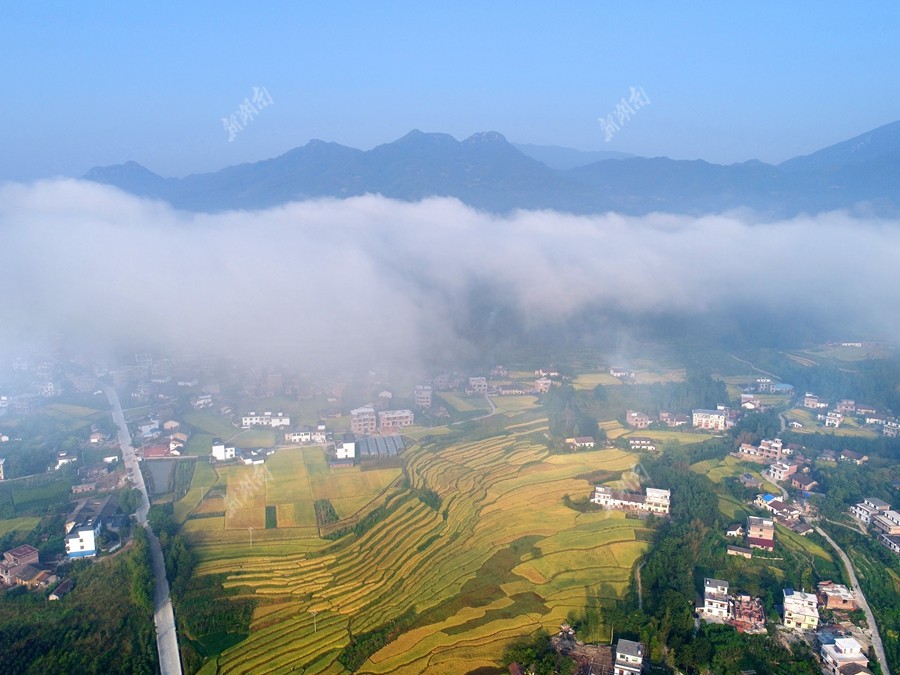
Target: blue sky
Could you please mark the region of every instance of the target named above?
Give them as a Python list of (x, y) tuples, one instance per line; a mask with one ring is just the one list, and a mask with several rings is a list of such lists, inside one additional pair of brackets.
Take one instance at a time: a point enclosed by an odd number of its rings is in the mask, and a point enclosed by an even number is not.
[[(80, 175), (93, 166), (134, 160), (163, 175), (181, 175), (276, 156), (315, 137), (365, 149), (394, 140), (414, 128), (450, 133), (460, 139), (484, 129), (499, 131), (512, 141), (730, 163), (755, 158), (775, 162), (813, 151), (900, 118), (900, 2), (625, 3), (621, 2), (513, 3), (330, 2), (326, 3), (0, 2), (0, 51), (4, 96), (0, 143), (0, 180), (25, 180), (54, 175)], [(612, 112), (631, 86), (642, 86), (650, 100), (607, 143), (597, 118)], [(235, 111), (255, 86), (265, 86), (274, 101), (230, 141), (221, 120)]]

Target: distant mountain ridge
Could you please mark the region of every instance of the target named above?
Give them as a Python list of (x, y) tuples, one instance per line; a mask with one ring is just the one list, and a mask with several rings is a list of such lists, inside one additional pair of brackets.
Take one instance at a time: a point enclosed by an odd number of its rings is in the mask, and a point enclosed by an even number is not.
[[(699, 160), (629, 157), (602, 160), (568, 169), (555, 169), (521, 151), (497, 132), (480, 132), (460, 141), (446, 134), (413, 131), (395, 141), (364, 151), (317, 139), (272, 159), (231, 166), (216, 172), (164, 179), (134, 162), (91, 169), (84, 179), (115, 186), (132, 194), (165, 200), (177, 208), (196, 211), (265, 208), (297, 200), (326, 197), (343, 198), (373, 193), (411, 202), (431, 196), (452, 196), (476, 208), (502, 213), (517, 209), (552, 209), (577, 213), (619, 212), (638, 215), (656, 211), (696, 214), (748, 207), (766, 215), (784, 216), (838, 209), (858, 209), (870, 213), (893, 216), (900, 213), (900, 122), (895, 122), (803, 157), (794, 158), (776, 166), (754, 161), (724, 166)], [(538, 155), (549, 146), (522, 146)]]

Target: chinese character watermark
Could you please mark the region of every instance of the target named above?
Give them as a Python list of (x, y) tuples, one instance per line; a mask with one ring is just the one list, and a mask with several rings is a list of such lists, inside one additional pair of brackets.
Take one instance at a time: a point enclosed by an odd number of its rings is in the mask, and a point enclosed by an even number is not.
[(643, 87), (636, 87), (632, 86), (630, 89), (630, 94), (627, 100), (623, 97), (616, 105), (614, 111), (603, 117), (598, 120), (605, 135), (605, 141), (608, 142), (612, 139), (615, 133), (621, 129), (625, 122), (630, 120), (637, 112), (642, 107), (650, 104), (650, 100), (644, 91)]
[(252, 97), (246, 97), (239, 105), (236, 111), (227, 117), (221, 118), (224, 128), (228, 135), (228, 142), (232, 142), (241, 131), (266, 107), (275, 103), (265, 87), (254, 87)]
[(226, 512), (227, 520), (233, 518), (238, 510), (253, 508), (256, 503), (258, 494), (266, 495), (266, 483), (274, 479), (265, 464), (254, 464), (251, 471), (234, 484), (227, 487), (226, 498)]

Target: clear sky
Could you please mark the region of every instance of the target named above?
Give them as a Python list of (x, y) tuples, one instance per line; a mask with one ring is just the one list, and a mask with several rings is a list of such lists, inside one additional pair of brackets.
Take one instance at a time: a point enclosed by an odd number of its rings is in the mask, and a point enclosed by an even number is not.
[[(315, 137), (365, 149), (394, 140), (414, 128), (465, 137), (477, 131), (496, 130), (512, 141), (730, 163), (755, 158), (772, 163), (813, 151), (900, 118), (900, 2), (771, 2), (733, 3), (567, 2), (16, 2), (1, 0), (0, 21), (3, 97), (0, 131), (0, 179), (26, 180), (53, 175), (79, 176), (93, 166), (134, 160), (160, 174), (176, 176), (276, 156)], [(598, 119), (612, 112), (631, 86), (642, 87), (651, 102), (636, 112), (607, 143)], [(255, 86), (266, 88), (273, 101), (230, 140), (221, 119), (235, 112)]]

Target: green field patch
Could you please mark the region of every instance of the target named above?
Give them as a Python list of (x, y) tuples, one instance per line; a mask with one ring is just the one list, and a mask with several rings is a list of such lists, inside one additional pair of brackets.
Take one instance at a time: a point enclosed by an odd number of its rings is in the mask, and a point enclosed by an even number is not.
[[(267, 504), (275, 504), (300, 501), (310, 501), (314, 499), (310, 484), (309, 475), (304, 457), (305, 449), (293, 448), (279, 450), (267, 460), (266, 467), (265, 499)], [(319, 448), (305, 450), (316, 450), (321, 453)]]
[(184, 418), (187, 423), (200, 430), (208, 433), (223, 440), (227, 440), (236, 434), (239, 430), (227, 419), (210, 411), (197, 411), (184, 414)]
[(527, 395), (525, 396), (502, 396), (494, 397), (493, 400), (497, 411), (504, 413), (516, 413), (533, 409), (539, 406), (539, 400), (536, 396)]
[(26, 487), (14, 486), (12, 490), (12, 499), (17, 512), (36, 509), (59, 503), (68, 502), (71, 494), (71, 480), (57, 479), (46, 483), (32, 487)]
[(273, 529), (278, 527), (278, 520), (276, 506), (272, 505), (267, 505), (265, 508), (265, 529)]
[(208, 433), (193, 433), (184, 447), (183, 454), (197, 456), (201, 457), (210, 455), (212, 443), (214, 436)]
[(752, 513), (747, 510), (746, 506), (736, 499), (730, 496), (720, 494), (718, 497), (718, 507), (720, 512), (728, 518), (736, 522), (743, 521)]
[(490, 405), (483, 396), (471, 397), (464, 397), (448, 392), (440, 392), (436, 394), (436, 398), (443, 400), (446, 405), (452, 408), (459, 413), (463, 413), (483, 410), (484, 411), (490, 411)]
[(234, 443), (236, 448), (244, 449), (271, 448), (276, 444), (277, 438), (277, 432), (269, 429), (252, 429), (241, 430), (231, 437), (230, 442)]
[(330, 471), (323, 449), (320, 447), (309, 447), (303, 449), (303, 458), (307, 471), (310, 476), (315, 476), (328, 475)]
[(41, 517), (20, 517), (16, 518), (0, 520), (0, 538), (12, 532), (30, 532), (40, 523)]
[(681, 382), (685, 380), (686, 372), (684, 368), (678, 369), (654, 370), (639, 370), (635, 372), (635, 384), (641, 384), (667, 383), (676, 382)]
[(797, 551), (801, 551), (832, 563), (834, 563), (834, 559), (830, 551), (825, 549), (809, 536), (801, 536), (785, 528), (780, 525), (776, 525), (777, 531), (777, 535), (781, 543), (791, 550)]

